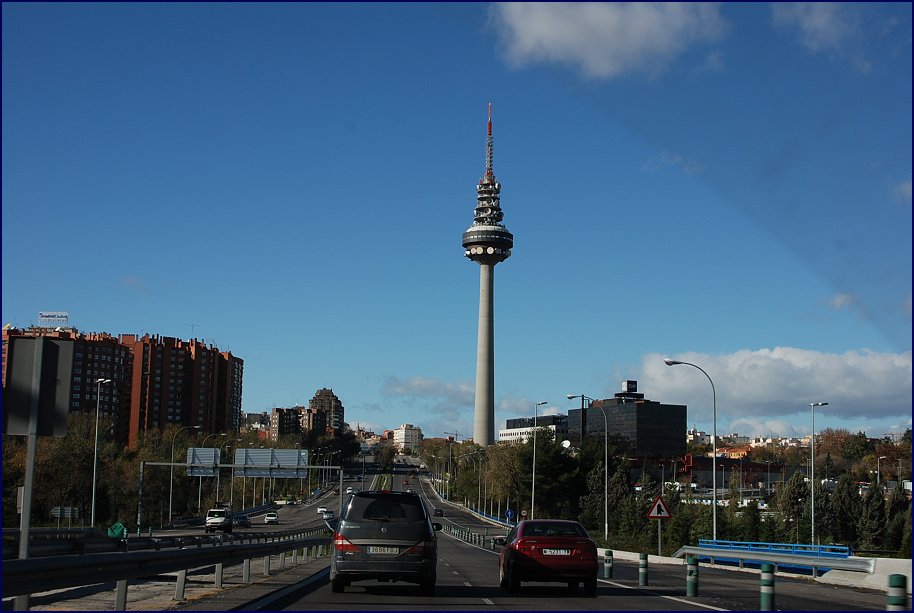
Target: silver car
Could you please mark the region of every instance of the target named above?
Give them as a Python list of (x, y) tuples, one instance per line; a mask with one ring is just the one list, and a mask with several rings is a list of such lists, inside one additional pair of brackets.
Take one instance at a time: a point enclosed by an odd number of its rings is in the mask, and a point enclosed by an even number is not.
[(442, 529), (441, 524), (433, 524), (419, 496), (412, 493), (385, 491), (362, 491), (352, 494), (344, 508), (334, 535), (331, 556), (330, 580), (332, 592), (342, 592), (351, 582), (365, 580), (402, 581), (419, 584), (423, 594), (431, 595), (435, 592), (437, 556), (437, 531)]

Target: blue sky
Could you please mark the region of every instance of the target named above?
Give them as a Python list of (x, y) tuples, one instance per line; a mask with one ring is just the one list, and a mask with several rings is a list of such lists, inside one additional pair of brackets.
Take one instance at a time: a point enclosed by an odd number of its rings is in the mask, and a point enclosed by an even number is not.
[(912, 25), (911, 4), (498, 5), (494, 4), (2, 4), (2, 319), (18, 327), (36, 324), (39, 311), (65, 311), (80, 331), (149, 334), (202, 339), (245, 359), (244, 411), (255, 412), (306, 403), (320, 387), (331, 387), (344, 402), (347, 422), (381, 430), (412, 422), (428, 436), (472, 435), (479, 272), (461, 248), (461, 234), (472, 222), (476, 184), (483, 174), (487, 103), (494, 104), (495, 173), (501, 183), (505, 226), (516, 236), (513, 254), (495, 273), (496, 429), (547, 399), (546, 413), (579, 407), (566, 393), (608, 398), (629, 378), (653, 401), (688, 405), (688, 425), (711, 430), (711, 394), (707, 379), (692, 367), (663, 365), (665, 355), (701, 365), (716, 383), (719, 433), (808, 435), (810, 401), (830, 402), (816, 412), (816, 428), (843, 427), (877, 436), (911, 427)]

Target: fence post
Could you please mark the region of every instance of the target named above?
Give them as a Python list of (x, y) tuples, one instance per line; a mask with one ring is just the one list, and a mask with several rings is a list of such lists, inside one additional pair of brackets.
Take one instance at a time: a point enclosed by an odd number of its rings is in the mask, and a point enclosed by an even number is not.
[(116, 586), (115, 611), (126, 611), (126, 605), (128, 586), (128, 580), (118, 580)]
[(184, 600), (187, 570), (183, 569), (178, 572), (176, 583), (175, 596), (175, 600)]
[(697, 556), (688, 555), (686, 559), (687, 563), (686, 594), (689, 597), (697, 597), (698, 593), (699, 573)]
[(639, 553), (639, 586), (648, 586), (648, 554), (644, 553)]
[(772, 564), (768, 563), (761, 564), (760, 587), (760, 610), (765, 611), (769, 611), (774, 610), (775, 593), (774, 580), (774, 568)]
[(605, 552), (603, 564), (603, 578), (612, 578), (613, 570), (613, 551), (607, 548)]
[(907, 609), (907, 594), (906, 596), (907, 579), (906, 575), (900, 574), (891, 574), (888, 579), (887, 604), (886, 611), (901, 611)]
[(251, 558), (245, 558), (243, 564), (242, 581), (245, 583), (251, 583)]

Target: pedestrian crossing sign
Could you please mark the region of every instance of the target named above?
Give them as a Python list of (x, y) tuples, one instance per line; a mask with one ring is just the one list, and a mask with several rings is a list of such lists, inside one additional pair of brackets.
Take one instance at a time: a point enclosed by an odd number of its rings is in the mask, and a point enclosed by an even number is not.
[(667, 519), (671, 517), (669, 510), (665, 502), (662, 498), (662, 496), (658, 496), (653, 502), (647, 515), (647, 519)]

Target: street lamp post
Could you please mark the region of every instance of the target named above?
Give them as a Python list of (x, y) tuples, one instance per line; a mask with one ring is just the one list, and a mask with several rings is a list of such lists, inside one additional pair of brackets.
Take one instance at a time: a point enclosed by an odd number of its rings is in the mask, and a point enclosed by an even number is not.
[(717, 540), (717, 504), (716, 469), (717, 447), (716, 420), (716, 390), (713, 381), (706, 371), (700, 367), (692, 363), (665, 358), (664, 363), (669, 366), (680, 365), (688, 365), (698, 369), (706, 376), (710, 383), (712, 388), (712, 475), (712, 536), (713, 540)]
[(764, 461), (766, 462), (767, 468), (766, 491), (766, 495), (770, 495), (771, 491), (770, 482), (770, 466), (772, 462), (771, 460)]
[(816, 406), (826, 406), (829, 402), (809, 402), (811, 409), (812, 424), (811, 445), (811, 462), (810, 466), (811, 488), (811, 544), (815, 545), (815, 484), (814, 458), (815, 458), (814, 446), (815, 438), (815, 423), (814, 419)]
[[(605, 408), (601, 406), (601, 410), (604, 420), (604, 541), (608, 541), (608, 423)], [(594, 399), (582, 394), (578, 395), (569, 394), (565, 397), (569, 400), (579, 397), (582, 399), (582, 424), (586, 423), (583, 415), (585, 399), (593, 402)], [(582, 432), (582, 444), (587, 432)]]
[(99, 417), (100, 409), (100, 389), (102, 384), (108, 384), (113, 381), (109, 379), (100, 378), (96, 380), (97, 386), (97, 404), (95, 430), (95, 443), (94, 448), (92, 492), (91, 513), (91, 527), (95, 528), (96, 512), (96, 498), (97, 476), (98, 442)]
[[(221, 469), (217, 469), (217, 489), (216, 487), (217, 495), (217, 500), (221, 494), (220, 479), (221, 473)], [(221, 452), (222, 448), (234, 442), (241, 442), (242, 439), (232, 439), (227, 441), (220, 445), (220, 461), (221, 459)], [(233, 493), (234, 477), (232, 480), (232, 485), (230, 488), (230, 506), (232, 505), (233, 499)], [(233, 469), (233, 476), (234, 474), (234, 467)]]
[(878, 456), (877, 459), (877, 488), (880, 484), (880, 462), (882, 459), (886, 459), (886, 456)]
[[(198, 513), (200, 513), (202, 509), (202, 473), (198, 478), (199, 485), (198, 486)], [(212, 434), (205, 436), (199, 447), (203, 448), (207, 439), (213, 436), (226, 436), (226, 433), (212, 433)]]
[(202, 427), (199, 425), (193, 425), (189, 426), (184, 426), (178, 429), (173, 437), (171, 449), (171, 462), (170, 471), (169, 494), (169, 524), (172, 520), (173, 485), (174, 453), (174, 448), (177, 436), (183, 429), (194, 429), (198, 430)]
[(530, 515), (530, 519), (533, 519), (534, 515), (535, 489), (535, 478), (536, 456), (536, 441), (537, 427), (536, 422), (538, 405), (539, 406), (549, 403), (547, 401), (536, 402), (534, 409), (534, 415), (532, 435), (533, 437), (533, 448), (532, 471), (531, 500)]

